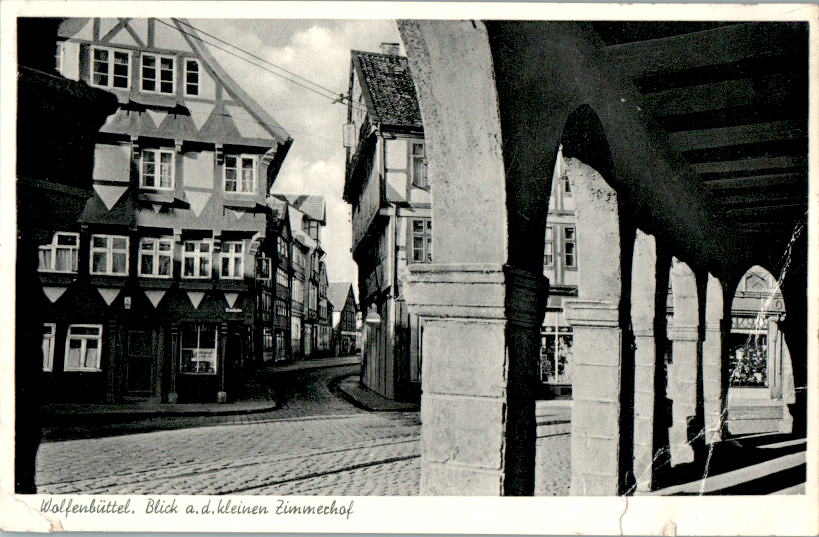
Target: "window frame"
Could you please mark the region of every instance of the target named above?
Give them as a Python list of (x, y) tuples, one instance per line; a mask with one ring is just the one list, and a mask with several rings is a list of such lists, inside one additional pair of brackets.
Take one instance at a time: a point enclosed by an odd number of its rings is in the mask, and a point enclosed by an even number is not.
[[(174, 150), (162, 148), (145, 148), (140, 151), (139, 161), (139, 188), (144, 190), (161, 191), (173, 191), (175, 188), (176, 154)], [(146, 153), (151, 153), (155, 155), (155, 159), (153, 163), (155, 167), (154, 175), (154, 181), (159, 180), (159, 186), (155, 185), (153, 186), (145, 184), (145, 157)], [(163, 154), (167, 154), (171, 156), (170, 171), (170, 186), (165, 187), (161, 186), (162, 168), (161, 158)]]
[[(173, 277), (174, 247), (174, 241), (172, 237), (141, 237), (139, 241), (138, 254), (138, 262), (137, 273), (139, 277), (168, 279)], [(147, 255), (154, 257), (153, 270), (151, 274), (142, 273), (142, 259)], [(158, 274), (158, 269), (160, 265), (160, 257), (169, 257), (169, 274), (166, 275)], [(147, 241), (155, 241), (154, 248), (150, 251), (143, 250), (143, 244)], [(158, 249), (161, 243), (166, 243), (170, 245), (170, 250), (164, 252)]]
[(545, 235), (544, 256), (544, 266), (550, 268), (554, 268), (554, 255), (555, 251), (554, 246), (554, 228), (551, 226), (547, 226)]
[[(89, 274), (93, 275), (112, 276), (128, 276), (130, 271), (129, 269), (130, 257), (130, 238), (126, 235), (92, 234), (90, 238), (89, 253)], [(98, 252), (105, 252), (106, 256), (106, 272), (94, 271), (94, 254)], [(113, 263), (114, 253), (124, 253), (125, 257), (125, 268), (124, 272), (113, 272)], [(94, 238), (106, 238), (107, 245), (104, 249), (94, 245)], [(116, 239), (125, 239), (125, 248), (113, 248), (113, 241)]]
[[(408, 249), (411, 255), (412, 263), (432, 263), (432, 218), (412, 218), (410, 221), (410, 237), (411, 243)], [(416, 252), (415, 239), (418, 237), (422, 239), (422, 247), (421, 249), (423, 260), (419, 261), (416, 257)], [(422, 231), (418, 233), (415, 229), (415, 222), (422, 222)]]
[[(409, 161), (409, 172), (412, 186), (427, 190), (430, 188), (426, 164), (426, 143), (422, 140), (410, 140), (408, 153)], [(423, 174), (423, 181), (419, 181), (419, 178), (416, 174), (416, 162), (420, 162), (420, 165), (424, 171)], [(415, 149), (416, 147), (420, 147), (420, 153), (416, 154)]]
[[(213, 272), (213, 260), (214, 244), (212, 239), (190, 239), (182, 241), (182, 260), (180, 274), (182, 279), (204, 280), (211, 279)], [(185, 274), (185, 260), (191, 257), (194, 261), (194, 275), (189, 276)], [(197, 262), (206, 257), (208, 261), (208, 269), (205, 275), (200, 274), (201, 263)], [(185, 249), (188, 243), (194, 244), (196, 247), (194, 251), (190, 252)], [(206, 243), (209, 247), (208, 252), (201, 252), (201, 246)]]
[[(132, 51), (102, 46), (93, 45), (90, 49), (89, 54), (89, 85), (93, 87), (127, 90), (131, 90), (131, 83), (133, 59)], [(113, 71), (115, 63), (113, 60), (116, 53), (126, 54), (128, 59), (127, 66), (127, 74), (126, 78), (127, 84), (125, 87), (117, 86), (113, 85), (114, 77)], [(95, 54), (96, 50), (102, 50), (107, 52), (111, 55), (106, 62), (108, 67), (106, 75), (108, 79), (108, 83), (104, 84), (98, 84), (95, 80), (95, 61), (96, 63)]]
[[(183, 92), (185, 96), (192, 96), (196, 97), (200, 96), (200, 92), (202, 76), (202, 68), (201, 64), (197, 58), (184, 57), (183, 60), (184, 67), (183, 72), (183, 84), (184, 88)], [(196, 65), (196, 71), (195, 73), (197, 78), (196, 82), (189, 82), (189, 75), (194, 73), (189, 70), (189, 62)], [(190, 85), (195, 85), (196, 91), (192, 93), (188, 89)]]
[[(55, 231), (52, 236), (51, 242), (45, 245), (38, 246), (38, 272), (43, 272), (67, 274), (77, 274), (79, 266), (79, 253), (80, 237), (78, 232), (71, 232)], [(57, 252), (59, 249), (66, 249), (72, 252), (71, 261), (72, 270), (56, 270)], [(39, 264), (39, 252), (44, 251), (50, 251), (51, 266), (47, 268), (41, 268)], [(75, 246), (71, 247), (66, 247), (66, 245), (58, 245), (59, 236), (68, 236), (74, 238), (76, 242)]]
[[(272, 282), (272, 259), (263, 253), (256, 257), (256, 278), (261, 281)], [(267, 264), (267, 276), (265, 277), (262, 275), (263, 271), (260, 270), (261, 265)]]
[[(571, 225), (562, 227), (563, 252), (562, 250), (563, 264), (563, 268), (567, 270), (577, 270), (578, 266), (577, 238), (576, 231), (576, 226)], [(572, 238), (568, 238), (566, 234), (570, 229), (572, 233)], [(572, 245), (572, 253), (570, 254), (567, 245)], [(569, 256), (571, 256), (572, 262), (570, 265), (569, 261)]]
[[(258, 188), (258, 163), (256, 155), (248, 154), (225, 154), (222, 169), (223, 182), (222, 184), (224, 192), (229, 194), (252, 195), (256, 195)], [(253, 164), (252, 168), (253, 186), (251, 190), (244, 190), (244, 182), (241, 173), (244, 169), (240, 164), (243, 164), (244, 159), (249, 159)], [(234, 180), (236, 186), (236, 190), (228, 190), (227, 186), (228, 180), (228, 169), (236, 170), (236, 176)], [(229, 159), (236, 159), (236, 167), (231, 167), (227, 164)]]
[[(219, 374), (219, 357), (220, 331), (217, 323), (199, 322), (184, 323), (193, 326), (196, 332), (197, 336), (196, 347), (185, 347), (183, 331), (189, 328), (186, 326), (180, 326), (179, 337), (179, 358), (178, 373), (182, 375), (191, 375), (202, 376), (200, 375), (214, 376)], [(203, 349), (201, 345), (201, 332), (207, 328), (213, 329), (214, 335), (214, 345), (212, 348), (208, 347), (205, 349), (213, 351), (213, 362), (214, 366), (213, 371), (199, 371), (197, 366), (197, 371), (183, 371), (183, 357), (185, 350), (194, 350), (196, 358), (198, 358), (199, 351)], [(204, 360), (196, 360), (197, 363)]]
[[(280, 285), (289, 289), (290, 287), (290, 276), (288, 272), (283, 267), (279, 266), (276, 270), (276, 284)], [(281, 281), (282, 279), (286, 281), (286, 284)]]
[[(222, 241), (219, 256), (219, 279), (240, 280), (244, 278), (244, 259), (246, 250), (245, 247), (245, 241), (240, 240), (236, 241)], [(237, 259), (239, 263), (239, 276), (224, 275), (224, 261), (228, 259), (228, 274), (235, 272)], [(232, 251), (237, 245), (242, 247), (240, 252), (230, 251), (226, 251), (226, 247)]]
[[(49, 350), (48, 353), (43, 352), (42, 361), (42, 371), (47, 372), (53, 372), (53, 363), (56, 335), (56, 323), (43, 323), (43, 335), (42, 333), (43, 344), (45, 344), (46, 338), (50, 340)], [(50, 334), (45, 334), (45, 328), (50, 326)]]
[[(101, 372), (101, 357), (103, 345), (103, 324), (71, 324), (67, 327), (64, 354), (63, 372)], [(72, 338), (72, 328), (95, 328), (99, 330), (98, 334), (95, 337), (88, 334), (74, 334), (73, 337), (82, 341), (81, 347), (81, 355), (83, 358), (83, 363), (85, 363), (85, 352), (87, 349), (87, 341), (90, 339), (97, 339), (96, 367), (78, 366), (70, 366), (68, 360), (70, 349), (70, 342)]]
[[(163, 54), (152, 52), (142, 52), (140, 56), (139, 85), (139, 89), (141, 92), (161, 95), (172, 96), (176, 95), (176, 78), (177, 74), (176, 69), (176, 57), (173, 55)], [(163, 81), (161, 77), (162, 72), (161, 63), (161, 59), (169, 59), (172, 63), (171, 71), (172, 75), (171, 80), (171, 92), (166, 92), (161, 90), (161, 85)], [(155, 62), (154, 68), (155, 76), (153, 80), (155, 86), (155, 90), (145, 89), (144, 85), (147, 79), (144, 74), (144, 61), (146, 57), (152, 57)]]

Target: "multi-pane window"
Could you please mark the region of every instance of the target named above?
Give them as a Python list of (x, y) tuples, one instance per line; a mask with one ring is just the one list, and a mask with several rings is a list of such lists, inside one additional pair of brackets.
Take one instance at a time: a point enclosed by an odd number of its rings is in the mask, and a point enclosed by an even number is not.
[(260, 297), (260, 310), (264, 312), (271, 312), (273, 308), (273, 294), (269, 291), (262, 291)]
[(553, 266), (554, 262), (554, 234), (552, 226), (547, 226), (546, 229), (545, 245), (544, 256), (544, 265), (548, 267)]
[(200, 65), (197, 59), (185, 59), (185, 95), (191, 96), (195, 96), (199, 95), (200, 71)]
[(48, 372), (52, 371), (53, 367), (54, 339), (55, 337), (56, 325), (53, 323), (43, 323), (42, 340), (42, 370)]
[(575, 233), (575, 228), (571, 226), (563, 227), (564, 235), (564, 266), (567, 268), (577, 268), (576, 238)]
[(280, 259), (287, 259), (289, 256), (289, 251), (288, 244), (283, 237), (278, 237), (277, 241), (277, 245), (278, 255)]
[(298, 249), (294, 248), (293, 260), (295, 265), (300, 268), (304, 268), (305, 264), (305, 258), (303, 253)]
[(271, 280), (272, 276), (271, 271), (271, 259), (264, 255), (260, 255), (257, 259), (256, 275), (257, 279), (264, 280)]
[(432, 224), (431, 219), (414, 219), (411, 221), (412, 231), (412, 259), (414, 263), (427, 263), (432, 261)]
[(276, 274), (276, 283), (285, 287), (289, 287), (289, 276), (286, 270), (278, 266)]
[(272, 328), (266, 326), (263, 330), (263, 350), (267, 352), (271, 352), (274, 347), (274, 337)]
[(78, 324), (69, 326), (66, 339), (64, 371), (100, 371), (100, 357), (101, 349), (102, 325), (94, 325)]
[(292, 289), (292, 296), (293, 300), (299, 302), (303, 302), (303, 285), (302, 280), (294, 279)]
[(220, 274), (221, 278), (230, 279), (239, 279), (243, 277), (243, 259), (244, 261), (243, 244), (241, 241), (232, 241), (228, 242), (223, 242), (220, 256), (221, 262), (221, 270)]
[(545, 383), (556, 384), (570, 384), (572, 378), (571, 371), (573, 352), (573, 337), (572, 328), (568, 326), (549, 326), (541, 327), (540, 381)]
[(173, 242), (172, 238), (146, 238), (140, 239), (139, 256), (139, 275), (149, 277), (159, 277), (168, 278), (172, 276)]
[(55, 70), (61, 73), (62, 69), (64, 52), (65, 47), (64, 42), (59, 42), (56, 44), (55, 57)]
[(198, 374), (217, 374), (217, 349), (218, 339), (217, 324), (200, 324), (186, 323), (181, 326), (181, 352), (180, 369), (181, 373)]
[(316, 310), (318, 303), (317, 297), (318, 295), (316, 286), (310, 283), (308, 291), (308, 308), (311, 310)]
[(51, 243), (39, 247), (39, 271), (72, 273), (76, 273), (78, 268), (79, 237), (79, 233), (57, 232), (53, 235)]
[(211, 240), (190, 240), (184, 242), (182, 255), (183, 261), (183, 265), (182, 278), (210, 278), (211, 274), (211, 266), (212, 244)]
[(90, 258), (90, 273), (97, 275), (128, 275), (128, 250), (129, 240), (127, 236), (105, 235), (92, 235), (91, 239)]
[(224, 161), (224, 192), (249, 193), (256, 193), (256, 159), (252, 156), (240, 155), (242, 156), (226, 155)]
[(427, 170), (425, 156), (425, 148), (423, 142), (411, 142), (411, 162), (412, 184), (415, 186), (423, 188), (428, 188), (429, 185), (427, 175)]
[(171, 95), (175, 93), (175, 61), (174, 57), (147, 53), (143, 53), (141, 61), (142, 68), (141, 77), (141, 90), (148, 92), (167, 94)]
[(103, 48), (94, 47), (92, 50), (91, 73), (91, 85), (103, 87), (121, 88), (126, 89), (130, 87), (130, 69), (131, 57), (129, 52)]
[(144, 149), (141, 154), (140, 179), (140, 186), (144, 188), (163, 189), (172, 189), (174, 186), (174, 165), (175, 155), (173, 151), (161, 149)]
[(275, 312), (276, 316), (284, 318), (288, 316), (288, 305), (286, 301), (280, 299), (276, 299), (275, 303), (275, 307), (276, 311)]

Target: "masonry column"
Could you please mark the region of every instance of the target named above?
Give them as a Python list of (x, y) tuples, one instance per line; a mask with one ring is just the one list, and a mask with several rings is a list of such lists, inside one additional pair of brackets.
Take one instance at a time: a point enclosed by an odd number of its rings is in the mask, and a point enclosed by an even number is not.
[[(656, 432), (657, 413), (660, 397), (660, 382), (664, 376), (662, 368), (657, 365), (657, 342), (655, 338), (655, 325), (657, 321), (657, 278), (658, 274), (656, 245), (654, 237), (638, 229), (635, 238), (632, 266), (632, 284), (631, 307), (632, 330), (634, 337), (635, 380), (634, 409), (634, 442), (633, 453), (636, 490), (641, 492), (650, 491), (654, 483), (654, 475), (659, 460), (657, 456), (660, 448)], [(667, 293), (663, 287), (663, 296)]]
[[(702, 365), (704, 408), (705, 428), (705, 444), (711, 444), (722, 440), (723, 416), (722, 371), (724, 354), (723, 345), (726, 327), (723, 317), (724, 305), (723, 297), (724, 293), (722, 284), (717, 278), (709, 273), (706, 290), (705, 334), (702, 346)], [(730, 320), (727, 328), (730, 328)]]
[(427, 495), (533, 495), (534, 489), (535, 424), (534, 419), (534, 390), (539, 349), (539, 333), (546, 293), (542, 267), (542, 242), (535, 250), (541, 257), (539, 274), (506, 265), (509, 253), (506, 181), (492, 59), (485, 26), (466, 21), (398, 21), (408, 54), (424, 123), (433, 195), (433, 264), (410, 265), (403, 289), (410, 311), (424, 320), (422, 374), (421, 493)]
[(699, 330), (698, 298), (695, 275), (685, 263), (676, 260), (672, 265), (671, 274), (674, 313), (672, 326), (667, 330), (672, 347), (672, 361), (669, 371), (669, 395), (673, 402), (672, 409), (672, 424), (669, 432), (670, 440), (672, 466), (694, 462), (694, 452), (691, 442), (701, 430), (696, 422), (697, 406), (698, 355), (700, 351)]

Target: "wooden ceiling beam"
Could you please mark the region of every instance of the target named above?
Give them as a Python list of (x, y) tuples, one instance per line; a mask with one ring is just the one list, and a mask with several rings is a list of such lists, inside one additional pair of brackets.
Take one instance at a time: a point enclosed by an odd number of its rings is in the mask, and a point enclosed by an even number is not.
[(715, 29), (656, 39), (619, 44), (606, 47), (607, 60), (627, 76), (634, 77), (651, 73), (667, 72), (727, 63), (744, 60), (752, 57), (773, 56), (799, 51), (804, 44), (805, 32), (799, 25), (760, 23), (748, 23), (722, 27)]
[(802, 186), (807, 190), (807, 180), (805, 175), (799, 174), (769, 174), (744, 177), (704, 180), (707, 187), (713, 191), (718, 192), (730, 190), (740, 190), (761, 189), (781, 187), (782, 188), (793, 188)]
[(774, 74), (755, 79), (751, 78), (737, 79), (677, 88), (645, 94), (642, 99), (643, 106), (656, 116), (670, 116), (712, 111), (731, 107), (750, 106), (771, 106), (784, 104), (795, 98), (794, 74)]
[(803, 168), (807, 162), (805, 156), (801, 155), (797, 156), (759, 157), (728, 161), (703, 162), (690, 165), (696, 173), (723, 173), (752, 172), (756, 170), (798, 168)]
[(807, 201), (807, 195), (799, 192), (785, 192), (776, 194), (761, 192), (752, 192), (744, 194), (736, 194), (734, 193), (722, 196), (717, 196), (718, 201), (726, 208), (738, 207), (775, 206), (785, 206), (804, 205)]
[(682, 131), (669, 134), (669, 142), (680, 152), (744, 144), (760, 143), (784, 140), (790, 140), (802, 138), (805, 134), (801, 123), (796, 121), (777, 121), (773, 122), (718, 128)]

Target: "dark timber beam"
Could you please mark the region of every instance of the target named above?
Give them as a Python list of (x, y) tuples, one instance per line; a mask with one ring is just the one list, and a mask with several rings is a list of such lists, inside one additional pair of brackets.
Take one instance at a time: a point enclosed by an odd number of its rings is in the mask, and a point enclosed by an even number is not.
[(774, 25), (770, 23), (747, 23), (676, 36), (621, 44), (607, 47), (608, 58), (613, 67), (630, 77), (659, 72), (668, 72), (745, 60), (752, 57), (772, 56), (800, 51), (804, 44), (805, 29), (801, 24), (785, 23)]
[(758, 175), (743, 177), (704, 180), (706, 186), (713, 191), (734, 190), (762, 189), (771, 188), (805, 188), (807, 184), (807, 180), (804, 174), (782, 173), (784, 174), (776, 174)]
[(807, 164), (806, 156), (789, 156), (767, 157), (750, 158), (728, 161), (720, 161), (699, 163), (691, 165), (695, 172), (700, 173), (728, 173), (759, 170), (768, 170), (792, 168), (802, 168)]
[(694, 130), (674, 132), (669, 135), (669, 142), (681, 152), (693, 150), (706, 149), (743, 144), (761, 143), (782, 140), (792, 140), (802, 138), (805, 134), (801, 123), (796, 121), (777, 121), (773, 122), (720, 128)]

